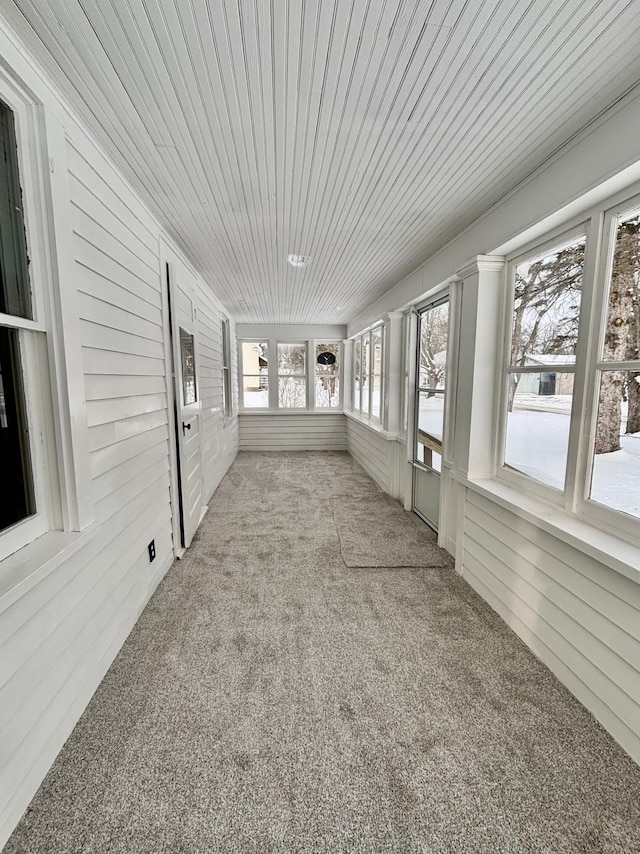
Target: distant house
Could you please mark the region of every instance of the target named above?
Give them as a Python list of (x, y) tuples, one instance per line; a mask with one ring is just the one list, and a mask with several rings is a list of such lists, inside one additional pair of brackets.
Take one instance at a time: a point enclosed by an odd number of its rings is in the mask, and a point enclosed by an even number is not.
[[(538, 373), (522, 373), (515, 395), (526, 394), (531, 394), (543, 396), (560, 395), (569, 395), (573, 393), (574, 373), (561, 369), (575, 365), (575, 355), (559, 355), (537, 354), (526, 357), (525, 366), (541, 365), (545, 368)], [(554, 365), (558, 365), (558, 371), (549, 370)]]

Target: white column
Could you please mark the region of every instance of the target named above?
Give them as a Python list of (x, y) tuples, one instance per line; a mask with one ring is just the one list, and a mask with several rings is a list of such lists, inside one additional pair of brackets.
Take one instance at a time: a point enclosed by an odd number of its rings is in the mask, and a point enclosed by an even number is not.
[(341, 377), (343, 410), (349, 411), (353, 408), (352, 393), (353, 355), (353, 340), (344, 339), (343, 344), (342, 371)]
[(397, 434), (401, 432), (402, 418), (402, 387), (403, 383), (402, 368), (403, 340), (402, 334), (403, 328), (403, 312), (389, 312), (385, 318), (385, 346), (384, 361), (385, 375), (383, 411), (384, 415), (383, 426), (388, 432)]
[(493, 456), (498, 368), (497, 362), (503, 335), (501, 309), (502, 301), (504, 258), (497, 256), (478, 256), (456, 273), (462, 281), (461, 296), (456, 398), (453, 412), (454, 424), (454, 443), (452, 461), (453, 470), (469, 478), (491, 477), (493, 473)]

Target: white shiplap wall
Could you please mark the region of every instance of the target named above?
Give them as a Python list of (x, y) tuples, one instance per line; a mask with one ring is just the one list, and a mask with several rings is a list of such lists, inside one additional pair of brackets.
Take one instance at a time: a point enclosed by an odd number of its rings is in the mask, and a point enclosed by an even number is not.
[[(159, 255), (160, 227), (124, 180), (59, 103), (48, 101), (67, 131), (66, 165), (57, 160), (55, 170), (67, 169), (70, 217), (64, 222), (72, 248), (80, 337), (74, 357), (82, 362), (84, 372), (91, 492), (83, 498), (95, 506), (95, 536), (21, 594), (0, 597), (0, 848), (6, 840), (134, 624), (146, 602), (173, 560), (170, 464), (162, 286)], [(237, 417), (222, 418), (221, 305), (201, 280), (198, 286), (200, 353), (200, 374), (202, 385), (205, 498), (214, 490), (238, 450)], [(151, 565), (146, 547), (153, 538), (157, 557)]]
[(388, 438), (385, 434), (356, 419), (349, 417), (347, 421), (347, 448), (350, 454), (377, 483), (383, 490), (395, 498), (402, 499), (400, 479), (400, 466), (404, 460), (405, 446), (394, 439)]
[(334, 450), (347, 450), (347, 435), (346, 418), (342, 413), (330, 414), (323, 414), (306, 413), (298, 415), (294, 414), (275, 414), (243, 414), (239, 416), (240, 428), (240, 449), (256, 451)]
[(558, 677), (596, 716), (636, 761), (640, 761), (640, 585), (483, 496), (467, 488), (462, 557), (463, 576)]

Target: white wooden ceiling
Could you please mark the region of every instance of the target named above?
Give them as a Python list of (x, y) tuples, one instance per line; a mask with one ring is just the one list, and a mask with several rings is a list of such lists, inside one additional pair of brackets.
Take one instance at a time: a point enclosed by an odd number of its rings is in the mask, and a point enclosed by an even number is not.
[[(1, 11), (237, 320), (258, 323), (344, 323), (373, 301), (483, 211), (640, 80), (640, 12), (638, 0), (3, 0)], [(309, 266), (295, 269), (285, 262), (288, 253), (311, 255)]]

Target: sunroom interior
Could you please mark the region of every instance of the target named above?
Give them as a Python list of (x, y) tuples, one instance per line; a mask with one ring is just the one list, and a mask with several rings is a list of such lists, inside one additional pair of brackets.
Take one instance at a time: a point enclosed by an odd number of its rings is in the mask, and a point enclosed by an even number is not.
[(1, 204), (0, 435), (5, 475), (0, 520), (0, 847), (5, 843), (160, 581), (191, 544), (213, 495), (239, 452), (345, 451), (388, 494), (433, 531), (460, 574), (638, 764), (640, 758), (640, 14), (630, 0), (546, 0), (525, 6), (505, 0), (391, 0), (311, 3), (239, 2), (11, 0), (0, 9)]

